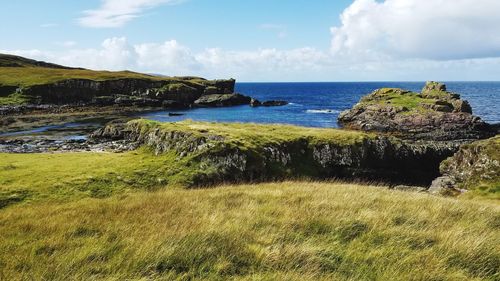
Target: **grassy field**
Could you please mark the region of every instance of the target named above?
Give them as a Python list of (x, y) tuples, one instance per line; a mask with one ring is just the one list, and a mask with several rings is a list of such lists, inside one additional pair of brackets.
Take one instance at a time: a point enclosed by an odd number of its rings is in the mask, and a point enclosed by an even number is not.
[[(182, 156), (174, 149), (158, 154), (150, 148), (142, 148), (124, 153), (86, 153), (0, 154), (0, 280), (309, 280), (500, 280), (500, 206), (497, 201), (479, 198), (446, 198), (417, 193), (391, 191), (385, 186), (331, 182), (318, 183), (304, 180), (257, 184), (228, 185), (211, 188), (186, 189), (194, 176), (210, 172), (209, 166), (200, 166), (195, 152)], [(188, 147), (204, 136), (224, 145), (234, 145), (243, 150), (252, 150), (264, 144), (285, 144), (303, 140), (348, 145), (362, 141), (372, 135), (363, 133), (328, 129), (309, 129), (289, 126), (187, 122), (173, 123), (160, 123), (148, 121), (134, 121), (145, 135), (154, 132), (183, 132), (186, 139), (176, 139), (176, 143)], [(287, 180), (297, 174), (291, 172)]]
[[(170, 153), (156, 156), (147, 149), (141, 149), (125, 153), (83, 153), (7, 154), (0, 154), (2, 161), (0, 165), (0, 208), (16, 203), (46, 200), (57, 201), (67, 201), (86, 197), (101, 198), (117, 194), (142, 190), (153, 190), (165, 187), (166, 185), (175, 186), (182, 181), (182, 176), (187, 176), (188, 170), (185, 166), (185, 160), (176, 161), (176, 156)], [(184, 173), (180, 173), (180, 167)]]
[(360, 142), (369, 138), (376, 138), (375, 134), (358, 131), (326, 128), (316, 128), (295, 126), (291, 125), (275, 124), (237, 123), (203, 122), (188, 120), (177, 122), (160, 122), (142, 119), (130, 121), (141, 127), (142, 131), (147, 132), (157, 129), (168, 131), (180, 131), (193, 134), (199, 136), (215, 135), (223, 137), (225, 142), (230, 142), (243, 147), (256, 147), (271, 143), (281, 143), (303, 139), (307, 139), (314, 143), (318, 143), (325, 142), (341, 144), (352, 144)]
[(63, 69), (53, 68), (31, 67), (0, 67), (0, 85), (12, 85), (26, 87), (37, 85), (52, 83), (69, 79), (88, 79), (98, 81), (117, 79), (130, 78), (153, 80), (166, 80), (170, 78), (159, 77), (143, 74), (127, 71), (114, 72), (108, 71), (97, 71), (82, 69)]
[[(327, 129), (305, 128), (295, 126), (277, 125), (233, 124), (186, 121), (171, 123), (162, 123), (144, 120), (132, 121), (145, 135), (158, 129), (168, 132), (182, 132), (187, 135), (181, 140), (175, 140), (171, 143), (180, 146), (178, 150), (187, 151), (195, 144), (200, 143), (202, 138), (213, 139), (207, 142), (203, 149), (181, 156), (179, 151), (172, 150), (166, 153), (156, 153), (150, 147), (124, 153), (89, 153), (85, 152), (75, 153), (15, 154), (0, 154), (0, 207), (23, 202), (49, 199), (57, 201), (88, 197), (100, 198), (131, 191), (160, 189), (166, 186), (191, 187), (196, 186), (196, 179), (222, 174), (219, 167), (214, 167), (198, 157), (208, 151), (214, 155), (218, 153), (218, 147), (226, 153), (231, 153), (229, 147), (236, 147), (247, 152), (250, 161), (252, 155), (261, 153), (263, 145), (289, 145), (306, 139), (312, 144), (321, 142), (348, 146), (374, 136), (361, 132)], [(287, 167), (276, 168), (275, 177), (285, 176), (289, 178), (300, 177), (313, 177), (314, 173), (310, 158), (293, 164), (291, 160)], [(260, 163), (258, 159), (254, 163)]]
[(223, 279), (242, 280), (498, 280), (500, 276), (500, 207), (496, 204), (470, 200), (447, 199), (423, 194), (397, 192), (375, 187), (336, 183), (284, 182), (255, 185), (226, 186), (214, 189), (188, 190), (175, 189), (119, 195), (103, 199), (90, 198), (63, 203), (44, 202), (15, 205), (0, 210), (0, 280), (219, 280)]

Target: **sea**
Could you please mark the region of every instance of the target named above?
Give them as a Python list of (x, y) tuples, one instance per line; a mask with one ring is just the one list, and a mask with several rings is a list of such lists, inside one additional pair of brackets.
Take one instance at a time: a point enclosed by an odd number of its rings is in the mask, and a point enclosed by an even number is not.
[[(379, 88), (388, 87), (400, 88), (418, 92), (424, 87), (425, 82), (327, 82), (323, 83), (237, 83), (235, 91), (239, 93), (253, 97), (261, 101), (274, 100), (284, 100), (290, 103), (286, 106), (268, 107), (252, 107), (248, 105), (219, 108), (199, 108), (180, 110), (172, 110), (172, 109), (140, 113), (133, 117), (143, 118), (165, 122), (174, 122), (189, 119), (198, 121), (221, 122), (237, 122), (279, 124), (289, 124), (309, 127), (338, 128), (337, 119), (340, 112), (350, 108), (358, 102), (361, 97)], [(489, 123), (500, 123), (500, 82), (446, 82), (448, 90), (460, 94), (462, 98), (469, 101), (473, 109), (473, 113)], [(23, 131), (0, 133), (0, 139), (16, 137), (40, 138), (85, 139), (88, 132), (101, 126), (109, 120), (94, 118), (101, 121), (92, 121), (84, 120), (63, 124), (56, 124)], [(175, 112), (180, 116), (171, 116)]]
[[(418, 92), (424, 87), (425, 82), (337, 82), (309, 83), (237, 83), (235, 91), (239, 93), (253, 97), (261, 101), (272, 100), (284, 100), (289, 102), (287, 106), (271, 107), (260, 107), (240, 106), (220, 108), (201, 108), (185, 110), (169, 110), (139, 114), (140, 117), (159, 121), (170, 122), (188, 119), (202, 121), (225, 122), (242, 122), (288, 124), (311, 127), (338, 128), (337, 119), (340, 112), (350, 108), (358, 102), (361, 97), (379, 88), (388, 87), (400, 88)], [(459, 93), (462, 98), (469, 101), (473, 109), (473, 113), (489, 123), (500, 123), (500, 82), (445, 82), (449, 91)], [(184, 114), (180, 116), (169, 116), (170, 113)]]

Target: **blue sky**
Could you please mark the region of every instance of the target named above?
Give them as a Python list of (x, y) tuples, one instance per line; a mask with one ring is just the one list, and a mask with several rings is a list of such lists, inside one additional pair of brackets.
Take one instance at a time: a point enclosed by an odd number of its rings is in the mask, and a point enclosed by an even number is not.
[(234, 77), (241, 81), (313, 81), (442, 80), (498, 80), (500, 61), (500, 21), (496, 15), (500, 8), (500, 1), (494, 0), (329, 0), (260, 0), (246, 1), (224, 0), (96, 0), (78, 1), (56, 0), (16, 0), (2, 3), (0, 11), (1, 36), (0, 51), (73, 66), (81, 66), (96, 69), (131, 70), (169, 75), (198, 75), (210, 78)]
[[(300, 0), (296, 1), (268, 0), (237, 1), (233, 0), (196, 0), (184, 1), (176, 5), (161, 5), (144, 11), (141, 16), (118, 28), (87, 28), (78, 24), (78, 19), (85, 10), (95, 9), (100, 6), (101, 0), (72, 1), (58, 0), (19, 0), (2, 3), (0, 18), (3, 27), (1, 31), (2, 38), (14, 38), (1, 43), (3, 49), (39, 48), (50, 49), (57, 48), (56, 42), (74, 41), (83, 47), (94, 47), (107, 38), (125, 36), (131, 43), (152, 42), (175, 39), (196, 50), (202, 50), (209, 46), (215, 46), (238, 50), (262, 48), (294, 48), (312, 45), (328, 49), (330, 44), (329, 31), (330, 26), (339, 22), (339, 15), (352, 1), (348, 0), (332, 1), (323, 0), (317, 1)], [(10, 23), (15, 23), (15, 28), (4, 28)], [(285, 32), (287, 36), (279, 37), (278, 32)], [(24, 34), (29, 36), (19, 36)]]

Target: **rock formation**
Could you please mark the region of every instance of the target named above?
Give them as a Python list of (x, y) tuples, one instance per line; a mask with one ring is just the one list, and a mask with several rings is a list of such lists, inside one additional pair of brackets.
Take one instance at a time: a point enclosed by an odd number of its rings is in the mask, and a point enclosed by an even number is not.
[(223, 94), (232, 94), (234, 91), (235, 80), (218, 80), (214, 81), (202, 80), (195, 82), (188, 80), (184, 81), (154, 80), (129, 78), (123, 79), (97, 81), (85, 79), (70, 79), (48, 84), (34, 85), (27, 88), (20, 88), (18, 91), (24, 95), (31, 97), (38, 103), (60, 104), (71, 104), (82, 103), (96, 105), (134, 105), (161, 106), (165, 100), (179, 105), (188, 106), (201, 97), (207, 92), (215, 92)]
[(220, 107), (240, 105), (246, 105), (250, 104), (251, 98), (240, 94), (211, 94), (209, 95), (205, 95), (194, 101), (194, 105), (200, 107)]
[(245, 136), (240, 136), (241, 130), (228, 126), (199, 122), (159, 123), (137, 119), (126, 124), (111, 124), (91, 135), (93, 139), (127, 140), (131, 143), (148, 146), (159, 154), (174, 151), (181, 159), (190, 159), (190, 167), (197, 167), (201, 172), (197, 174), (194, 184), (212, 184), (224, 182), (261, 181), (297, 177), (309, 177), (321, 179), (338, 178), (370, 180), (421, 185), (429, 185), (432, 180), (439, 175), (439, 163), (453, 154), (457, 147), (437, 143), (433, 144), (413, 142), (404, 142), (395, 138), (333, 129), (309, 129), (291, 126), (286, 128), (287, 136), (281, 136), (272, 125), (257, 125), (251, 129), (245, 129)]
[(422, 140), (457, 141), (467, 141), (487, 138), (493, 136), (495, 133), (491, 126), (482, 121), (479, 117), (472, 115), (472, 109), (467, 101), (460, 99), (460, 95), (446, 91), (446, 85), (435, 82), (427, 82), (421, 93), (415, 93), (401, 89), (387, 88), (379, 89), (364, 97), (351, 109), (341, 113), (338, 120), (340, 125), (346, 128), (351, 129), (388, 133), (405, 139)]
[(500, 135), (490, 139), (478, 141), (473, 143), (462, 146), (458, 152), (451, 157), (441, 163), (440, 168), (442, 176), (433, 181), (429, 191), (433, 193), (445, 195), (454, 195), (462, 193), (468, 190), (474, 190), (488, 194), (494, 194), (500, 192)]

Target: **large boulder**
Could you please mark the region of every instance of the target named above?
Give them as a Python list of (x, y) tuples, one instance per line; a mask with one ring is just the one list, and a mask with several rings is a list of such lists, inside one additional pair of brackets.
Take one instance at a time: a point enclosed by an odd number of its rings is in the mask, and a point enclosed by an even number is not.
[(449, 158), (441, 163), (440, 168), (442, 176), (434, 180), (429, 190), (432, 193), (447, 195), (454, 195), (462, 193), (468, 190), (472, 190), (490, 196), (499, 198), (500, 190), (500, 134), (490, 139), (478, 141), (473, 143), (462, 146), (459, 151)]
[(350, 129), (388, 133), (407, 139), (432, 140), (448, 141), (453, 140), (467, 141), (488, 138), (496, 134), (490, 125), (484, 122), (478, 117), (473, 115), (470, 105), (457, 94), (446, 91), (446, 85), (435, 82), (427, 82), (421, 93), (416, 93), (400, 89), (388, 88), (379, 89), (364, 97), (351, 109), (340, 113), (338, 121), (341, 126)]

